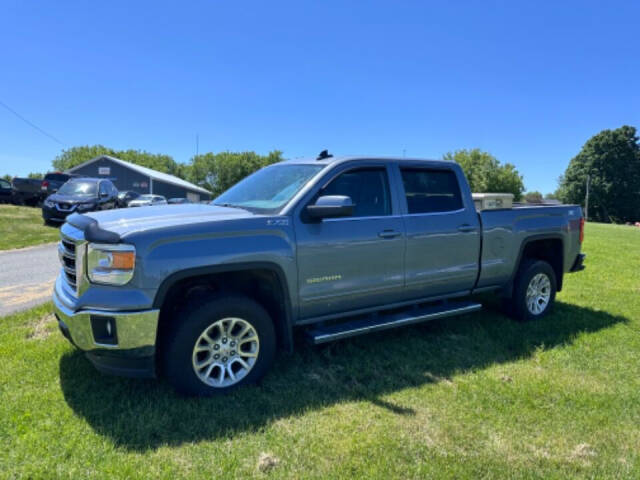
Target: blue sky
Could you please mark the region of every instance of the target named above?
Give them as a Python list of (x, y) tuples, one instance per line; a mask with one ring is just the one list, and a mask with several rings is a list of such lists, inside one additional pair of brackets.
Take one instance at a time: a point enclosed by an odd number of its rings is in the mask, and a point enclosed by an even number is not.
[(235, 2), (210, 0), (199, 2), (45, 2), (3, 1), (0, 19), (0, 100), (65, 144), (61, 145), (37, 131), (0, 106), (0, 172), (20, 175), (49, 169), (51, 160), (66, 146), (99, 143), (119, 149), (132, 148), (170, 154), (178, 161), (186, 161), (194, 154), (196, 133), (200, 140), (200, 151), (253, 150), (262, 153), (281, 148), (287, 158), (314, 155), (326, 147), (335, 154), (373, 154), (439, 158), (449, 150), (478, 147), (519, 168), (528, 190), (552, 191), (570, 160), (590, 136), (603, 129), (629, 124), (640, 127), (640, 37), (637, 26), (640, 15), (640, 2), (513, 2), (303, 1)]

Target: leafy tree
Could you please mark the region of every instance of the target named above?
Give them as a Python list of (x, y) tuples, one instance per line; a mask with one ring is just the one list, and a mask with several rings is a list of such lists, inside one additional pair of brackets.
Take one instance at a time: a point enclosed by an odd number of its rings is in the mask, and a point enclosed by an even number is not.
[(282, 151), (274, 150), (264, 157), (254, 152), (244, 152), (236, 153), (232, 152), (208, 153), (197, 155), (192, 158), (188, 167), (188, 180), (209, 190), (216, 196), (220, 194), (248, 175), (265, 166), (283, 160)]
[(63, 150), (52, 162), (52, 165), (55, 170), (61, 171), (65, 171), (89, 160), (102, 155), (107, 155), (116, 156), (116, 151), (110, 148), (99, 145), (94, 145), (90, 146), (78, 146)]
[(162, 172), (178, 176), (182, 172), (182, 168), (171, 156), (162, 154), (154, 154), (144, 151), (130, 149), (121, 151), (112, 149), (101, 145), (95, 145), (91, 146), (77, 146), (62, 151), (52, 162), (54, 169), (64, 171), (101, 155), (109, 155), (120, 159), (126, 161)]
[(546, 193), (544, 196), (545, 199), (554, 200), (560, 200), (557, 192), (558, 191), (554, 192)]
[(636, 128), (629, 126), (623, 126), (614, 130), (604, 130), (589, 139), (578, 154), (571, 160), (567, 169), (560, 181), (559, 194), (562, 202), (580, 204), (584, 206), (587, 176), (590, 176), (589, 218), (598, 221), (612, 221), (616, 222), (637, 221), (640, 217), (640, 146)]
[(28, 178), (33, 179), (42, 179), (44, 178), (44, 174), (42, 173), (36, 172), (32, 172), (28, 174)]
[(542, 194), (538, 191), (532, 191), (524, 194), (524, 199), (526, 203), (531, 203), (533, 204), (538, 203), (542, 203), (544, 199)]
[(495, 157), (488, 153), (476, 148), (471, 150), (464, 149), (453, 152), (449, 152), (443, 156), (444, 160), (453, 161), (457, 162), (462, 168), (469, 182), (472, 192), (479, 193), (512, 193), (516, 201), (520, 200), (524, 189), (522, 177), (516, 169), (514, 165), (507, 163), (503, 165)]
[(77, 146), (62, 151), (53, 161), (53, 167), (57, 170), (64, 171), (101, 155), (109, 155), (139, 165), (186, 179), (212, 191), (216, 196), (246, 176), (264, 166), (283, 160), (282, 151), (274, 150), (265, 156), (259, 155), (254, 152), (235, 152), (207, 153), (193, 157), (188, 164), (177, 163), (171, 156), (162, 154), (154, 154), (144, 151), (130, 149), (126, 150), (117, 150), (100, 145)]
[(12, 176), (8, 174), (4, 174), (1, 178), (10, 182), (11, 181), (13, 177)]

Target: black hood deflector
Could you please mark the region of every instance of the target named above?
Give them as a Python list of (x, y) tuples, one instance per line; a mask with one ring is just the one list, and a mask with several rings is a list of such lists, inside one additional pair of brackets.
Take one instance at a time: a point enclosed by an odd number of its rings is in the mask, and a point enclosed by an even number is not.
[(114, 244), (120, 243), (121, 239), (120, 235), (114, 232), (106, 230), (100, 228), (97, 220), (81, 214), (76, 213), (68, 217), (66, 221), (70, 224), (84, 232), (84, 237), (88, 242)]

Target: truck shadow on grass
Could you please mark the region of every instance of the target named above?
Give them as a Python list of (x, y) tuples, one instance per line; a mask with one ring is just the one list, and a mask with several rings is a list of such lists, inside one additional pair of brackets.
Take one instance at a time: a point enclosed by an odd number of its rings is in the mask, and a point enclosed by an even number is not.
[(78, 351), (67, 354), (60, 359), (60, 382), (65, 399), (74, 412), (85, 419), (98, 434), (108, 436), (118, 445), (131, 450), (142, 451), (159, 447), (232, 436), (238, 432), (258, 430), (279, 419), (301, 414), (310, 409), (319, 409), (342, 401), (369, 401), (398, 415), (413, 415), (413, 409), (383, 400), (381, 396), (403, 388), (454, 381), (457, 375), (489, 366), (527, 358), (540, 349), (551, 349), (570, 344), (580, 334), (596, 332), (628, 320), (607, 313), (558, 302), (553, 313), (538, 322), (523, 324), (511, 321), (491, 307), (483, 312), (365, 336), (320, 347), (305, 346), (299, 339), (294, 355), (281, 355), (260, 386), (248, 386), (229, 394), (207, 399), (180, 397), (163, 381), (125, 379), (100, 375)]

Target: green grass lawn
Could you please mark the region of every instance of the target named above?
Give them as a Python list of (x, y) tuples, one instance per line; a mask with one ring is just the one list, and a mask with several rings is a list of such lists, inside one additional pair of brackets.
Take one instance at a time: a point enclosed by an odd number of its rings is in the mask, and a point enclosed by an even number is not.
[(400, 478), (640, 478), (640, 228), (588, 224), (584, 249), (588, 256), (586, 271), (568, 276), (554, 312), (539, 323), (517, 324), (490, 308), (480, 313), (357, 338), (318, 349), (299, 344), (294, 356), (282, 356), (260, 387), (247, 387), (229, 395), (211, 399), (187, 399), (177, 396), (164, 382), (132, 380), (102, 376), (58, 334), (48, 305), (0, 320), (0, 477), (54, 478), (155, 478), (303, 478), (395, 477)]
[(0, 204), (0, 246), (0, 250), (5, 250), (19, 248), (51, 242), (59, 240), (59, 232), (58, 228), (44, 225), (40, 208)]

